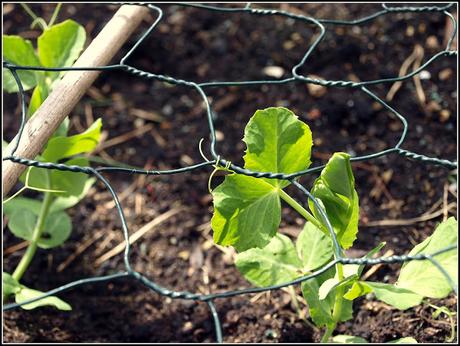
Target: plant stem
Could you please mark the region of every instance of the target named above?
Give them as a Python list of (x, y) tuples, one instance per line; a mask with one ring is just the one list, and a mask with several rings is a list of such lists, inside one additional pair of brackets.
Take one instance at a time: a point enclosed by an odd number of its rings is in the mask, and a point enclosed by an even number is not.
[(322, 337), (320, 341), (320, 343), (328, 343), (330, 336), (331, 338), (332, 333), (334, 330), (336, 326), (336, 323), (332, 323), (334, 324), (327, 325), (325, 333)]
[(56, 7), (48, 24), (48, 27), (51, 27), (54, 23), (57, 18), (58, 15), (62, 5), (62, 3), (58, 3)]
[(33, 26), (36, 22), (39, 23), (41, 25), (43, 30), (45, 30), (47, 27), (46, 23), (42, 18), (37, 16), (31, 9), (29, 6), (23, 3), (20, 3), (20, 4), (23, 8), (29, 15), (33, 20)]
[(283, 190), (279, 188), (279, 194), (281, 198), (295, 210), (308, 221), (309, 221), (314, 224), (317, 228), (322, 229), (323, 229), (323, 227), (313, 215), (311, 214), (296, 201)]
[[(52, 192), (45, 192), (38, 219), (32, 234), (32, 238), (24, 254), (15, 270), (11, 276), (18, 281), (19, 281), (29, 266), (37, 249), (37, 245), (40, 238), (44, 229), (44, 225), (48, 214), (53, 197)], [(48, 186), (49, 184), (49, 177), (47, 173), (48, 179)]]

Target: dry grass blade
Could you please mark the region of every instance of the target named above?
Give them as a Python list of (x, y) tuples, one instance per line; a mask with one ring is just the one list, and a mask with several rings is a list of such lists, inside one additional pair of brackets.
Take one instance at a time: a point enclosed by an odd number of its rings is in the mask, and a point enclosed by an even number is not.
[(93, 154), (100, 152), (100, 151), (116, 145), (121, 144), (131, 139), (139, 136), (149, 131), (153, 128), (153, 124), (147, 124), (137, 129), (133, 130), (121, 135), (101, 143), (92, 153)]
[[(421, 222), (427, 221), (438, 217), (444, 213), (444, 208), (432, 213), (426, 213), (418, 217), (413, 218), (409, 219), (384, 220), (366, 222), (368, 223), (359, 225), (362, 227), (382, 227), (389, 226), (387, 227), (398, 226), (403, 226), (410, 225)], [(457, 204), (454, 202), (447, 205), (447, 210), (449, 211), (452, 209), (456, 208)]]
[[(131, 245), (143, 236), (148, 232), (152, 230), (156, 226), (157, 226), (173, 216), (184, 210), (183, 206), (178, 208), (174, 208), (160, 215), (142, 227), (134, 233), (129, 237), (129, 244)], [(98, 266), (102, 264), (102, 263), (124, 251), (126, 245), (126, 241), (122, 242), (115, 247), (95, 260), (95, 265)]]

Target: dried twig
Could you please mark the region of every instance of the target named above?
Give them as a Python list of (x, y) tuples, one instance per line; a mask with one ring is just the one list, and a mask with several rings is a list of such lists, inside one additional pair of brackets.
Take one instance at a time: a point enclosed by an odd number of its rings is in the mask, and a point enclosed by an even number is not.
[[(375, 226), (379, 227), (390, 226), (388, 227), (395, 226), (403, 226), (410, 225), (421, 222), (427, 221), (438, 217), (444, 213), (443, 208), (437, 211), (432, 213), (426, 213), (421, 215), (421, 216), (409, 219), (389, 220), (370, 221), (365, 224), (360, 224), (360, 226), (365, 227), (375, 227)], [(457, 204), (453, 202), (447, 206), (448, 211), (454, 208), (456, 208)]]
[[(129, 237), (129, 244), (131, 245), (143, 236), (150, 231), (156, 226), (162, 223), (171, 217), (184, 210), (181, 206), (180, 208), (176, 208), (172, 209), (167, 212), (160, 215), (142, 227), (134, 233)], [(98, 266), (109, 259), (124, 251), (126, 245), (126, 241), (122, 242), (115, 247), (106, 253), (95, 260), (94, 265)]]

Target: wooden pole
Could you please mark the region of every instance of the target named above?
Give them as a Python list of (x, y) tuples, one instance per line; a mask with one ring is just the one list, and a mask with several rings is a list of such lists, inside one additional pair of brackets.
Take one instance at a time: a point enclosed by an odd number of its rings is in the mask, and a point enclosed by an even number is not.
[[(15, 156), (32, 159), (38, 155), (51, 136), (75, 106), (99, 74), (101, 71), (68, 71), (39, 108), (36, 113), (26, 124)], [(123, 5), (114, 15), (75, 63), (74, 67), (94, 67), (107, 65), (137, 27), (148, 12), (148, 8), (144, 6)], [(3, 179), (3, 197), (5, 197), (14, 185), (26, 166), (8, 161), (3, 161), (2, 175)], [(10, 156), (15, 138), (8, 147), (4, 156)]]

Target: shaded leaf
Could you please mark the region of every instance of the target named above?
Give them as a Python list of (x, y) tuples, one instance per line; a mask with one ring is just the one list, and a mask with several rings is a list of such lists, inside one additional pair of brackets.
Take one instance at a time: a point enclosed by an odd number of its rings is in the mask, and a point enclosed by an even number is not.
[[(21, 66), (40, 66), (40, 63), (36, 55), (31, 42), (22, 38), (22, 37), (14, 35), (3, 35), (3, 59), (9, 62)], [(22, 70), (17, 72), (24, 90), (28, 90), (32, 88), (37, 84), (39, 75), (44, 73), (33, 71)], [(3, 67), (3, 89), (10, 93), (19, 91), (18, 85), (9, 69)]]
[(39, 82), (35, 88), (34, 89), (31, 98), (27, 112), (27, 114), (29, 117), (33, 115), (46, 98), (47, 98), (48, 94), (48, 90), (44, 82)]
[(55, 247), (60, 245), (66, 241), (70, 235), (72, 227), (71, 220), (69, 216), (63, 211), (59, 211), (48, 215), (44, 225), (42, 234), (40, 238), (37, 243), (40, 248), (47, 249)]
[(75, 196), (71, 195), (65, 197), (61, 197), (60, 194), (54, 199), (50, 207), (50, 213), (57, 211), (66, 209), (70, 208), (74, 206), (81, 200), (85, 197), (96, 180), (96, 178), (87, 178), (84, 184), (83, 190), (80, 194)]
[(365, 281), (360, 283), (371, 288), (377, 298), (382, 301), (400, 310), (405, 310), (412, 307), (420, 304), (423, 298), (424, 297), (407, 289), (398, 287), (394, 285), (390, 284), (381, 283)]
[[(331, 158), (321, 173), (320, 177), (316, 179), (312, 191), (313, 196), (320, 200), (325, 209), (326, 213), (337, 236), (338, 241), (344, 249), (351, 247), (355, 239), (358, 230), (359, 212), (359, 199), (354, 186), (354, 178), (351, 167), (349, 154), (344, 153), (335, 153)], [(315, 217), (321, 222), (325, 224), (316, 208), (310, 199), (309, 206)]]
[(302, 275), (300, 269), (302, 265), (295, 248), (291, 240), (286, 236), (278, 233), (270, 242), (267, 246), (261, 249), (257, 248), (247, 250), (238, 254), (236, 258), (236, 265), (239, 270), (245, 277), (249, 281), (253, 284), (261, 287), (274, 285), (288, 282)]
[(3, 272), (2, 274), (3, 294), (4, 296), (8, 296), (16, 293), (20, 291), (21, 290), (21, 286), (18, 281), (13, 278), (9, 273)]
[(304, 272), (308, 272), (318, 268), (329, 261), (333, 255), (333, 251), (331, 239), (314, 225), (310, 222), (306, 222), (304, 228), (297, 238), (296, 244), (297, 252), (302, 260)]
[(35, 215), (39, 216), (41, 206), (41, 202), (37, 200), (29, 198), (23, 197), (16, 197), (3, 204), (3, 212), (10, 217), (16, 210), (26, 210), (31, 211)]
[(328, 299), (322, 300), (319, 299), (319, 288), (324, 281), (333, 277), (335, 272), (334, 268), (331, 268), (324, 273), (315, 278), (304, 281), (301, 285), (302, 294), (306, 301), (308, 305), (309, 313), (313, 321), (316, 326), (321, 327), (331, 323), (333, 323), (332, 314), (332, 310), (334, 301), (328, 297)]
[[(444, 298), (452, 291), (452, 287), (444, 276), (432, 263), (427, 260), (415, 261), (406, 262), (402, 267), (396, 286), (408, 289), (423, 296), (433, 298)], [(431, 254), (441, 250), (449, 246), (456, 245), (458, 236), (458, 227), (457, 222), (453, 216), (447, 220), (439, 224), (433, 234), (421, 243), (415, 246), (409, 255), (414, 256), (418, 254)], [(454, 282), (458, 282), (458, 272), (457, 249), (456, 249), (437, 255), (435, 258), (440, 264), (449, 274)]]
[(274, 187), (263, 180), (243, 175), (232, 174), (226, 176), (223, 183), (213, 190), (214, 212), (211, 222), (214, 233), (214, 242), (223, 245), (232, 245), (239, 251), (244, 251), (250, 248), (257, 247), (261, 248), (267, 245), (276, 233), (281, 219), (281, 209), (279, 195)]
[(69, 157), (78, 154), (91, 151), (96, 147), (99, 142), (102, 124), (101, 119), (97, 119), (86, 131), (80, 134), (68, 137), (64, 137), (60, 136), (53, 138), (49, 141), (43, 154), (44, 161), (48, 161), (55, 162), (60, 159)]
[[(51, 170), (50, 173), (51, 189), (61, 191), (65, 191), (65, 193), (61, 193), (55, 194), (60, 197), (79, 196), (83, 193), (88, 176), (87, 174), (83, 173), (67, 171)], [(89, 161), (85, 158), (76, 158), (66, 161), (65, 164), (68, 165), (85, 166), (89, 166)]]
[(8, 224), (10, 231), (17, 237), (26, 240), (31, 240), (36, 223), (37, 219), (37, 215), (28, 209), (15, 209), (11, 215)]

